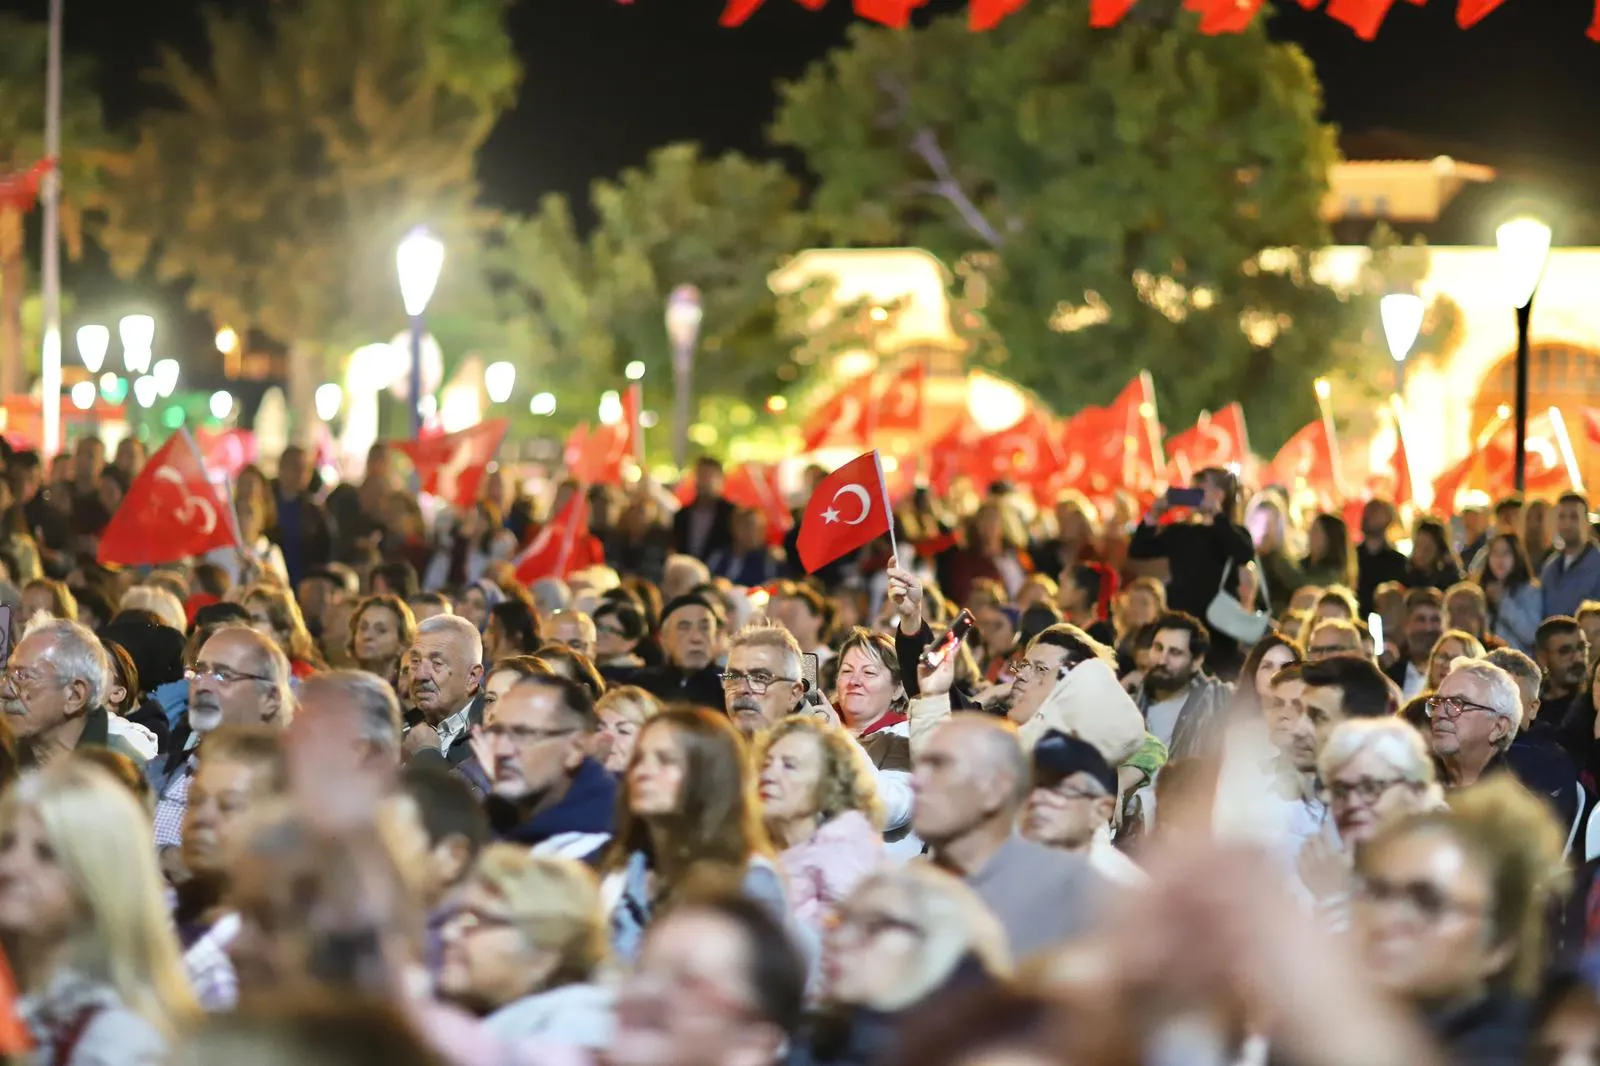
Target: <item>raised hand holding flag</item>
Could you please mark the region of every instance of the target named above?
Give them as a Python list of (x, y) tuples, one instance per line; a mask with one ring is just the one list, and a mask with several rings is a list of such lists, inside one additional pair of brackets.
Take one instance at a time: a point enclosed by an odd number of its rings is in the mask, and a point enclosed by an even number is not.
[(809, 574), (885, 535), (893, 537), (893, 524), (879, 453), (875, 450), (858, 457), (824, 477), (817, 485), (803, 511), (796, 547), (802, 564)]

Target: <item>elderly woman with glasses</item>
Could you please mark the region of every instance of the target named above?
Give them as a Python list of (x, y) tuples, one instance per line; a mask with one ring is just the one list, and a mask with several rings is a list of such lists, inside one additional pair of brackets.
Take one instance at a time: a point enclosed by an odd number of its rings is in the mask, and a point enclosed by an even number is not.
[(1454, 795), (1449, 809), (1415, 814), (1385, 824), (1357, 853), (1353, 915), (1356, 939), (1375, 983), (1406, 1004), (1444, 1047), (1446, 1061), (1464, 1063), (1523, 1063), (1530, 1026), (1529, 1001), (1543, 972), (1547, 907), (1564, 889), (1564, 832), (1544, 803), (1504, 774)]
[(1353, 851), (1372, 839), (1387, 820), (1441, 807), (1443, 799), (1432, 757), (1418, 731), (1400, 718), (1353, 719), (1336, 727), (1318, 757), (1317, 768), (1330, 820), (1327, 831), (1307, 841), (1299, 856), (1300, 878), (1336, 927), (1347, 923)]
[(944, 992), (990, 984), (1009, 978), (1012, 964), (1005, 934), (998, 920), (967, 884), (930, 864), (914, 863), (883, 867), (865, 879), (837, 910), (825, 939), (821, 974), (823, 1008), (810, 1032), (800, 1039), (793, 1062), (799, 1064), (849, 1064), (884, 1061), (893, 1048), (897, 1028), (914, 1009)]

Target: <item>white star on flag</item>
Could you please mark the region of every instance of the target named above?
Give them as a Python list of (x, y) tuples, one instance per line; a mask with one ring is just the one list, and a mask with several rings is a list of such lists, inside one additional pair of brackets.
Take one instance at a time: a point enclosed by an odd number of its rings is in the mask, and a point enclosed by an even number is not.
[(839, 513), (831, 507), (823, 512), (821, 516), (826, 523), (836, 523), (839, 519)]

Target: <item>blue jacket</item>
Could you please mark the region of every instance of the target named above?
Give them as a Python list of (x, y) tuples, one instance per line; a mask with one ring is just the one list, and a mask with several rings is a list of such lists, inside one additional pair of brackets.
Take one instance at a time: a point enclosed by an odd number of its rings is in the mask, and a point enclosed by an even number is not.
[(565, 795), (559, 803), (508, 829), (502, 834), (505, 841), (528, 845), (540, 854), (554, 854), (589, 861), (596, 860), (609, 842), (616, 805), (617, 782), (595, 759), (586, 758), (580, 765)]
[(1491, 633), (1511, 647), (1530, 655), (1534, 654), (1534, 640), (1537, 629), (1545, 616), (1542, 589), (1529, 583), (1509, 590), (1504, 594), (1498, 607), (1490, 607)]
[(1600, 553), (1589, 543), (1571, 565), (1567, 565), (1564, 553), (1558, 552), (1552, 555), (1543, 568), (1541, 575), (1543, 590), (1543, 614), (1545, 618), (1558, 615), (1575, 616), (1579, 606), (1585, 599), (1600, 599)]

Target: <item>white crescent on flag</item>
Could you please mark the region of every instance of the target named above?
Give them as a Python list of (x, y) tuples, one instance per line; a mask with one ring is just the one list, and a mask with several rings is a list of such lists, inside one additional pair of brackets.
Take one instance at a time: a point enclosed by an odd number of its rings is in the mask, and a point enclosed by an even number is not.
[(173, 519), (185, 526), (192, 525), (197, 518), (201, 521), (201, 534), (211, 534), (217, 527), (217, 514), (212, 502), (190, 492), (182, 474), (170, 465), (162, 465), (153, 472), (152, 477), (173, 486), (182, 496), (182, 506), (174, 512)]
[(864, 486), (852, 484), (839, 487), (833, 496), (832, 503), (837, 504), (841, 496), (853, 496), (860, 502), (861, 511), (854, 520), (845, 519), (833, 506), (823, 513), (824, 520), (830, 523), (840, 521), (848, 525), (860, 525), (871, 513), (871, 498)]

